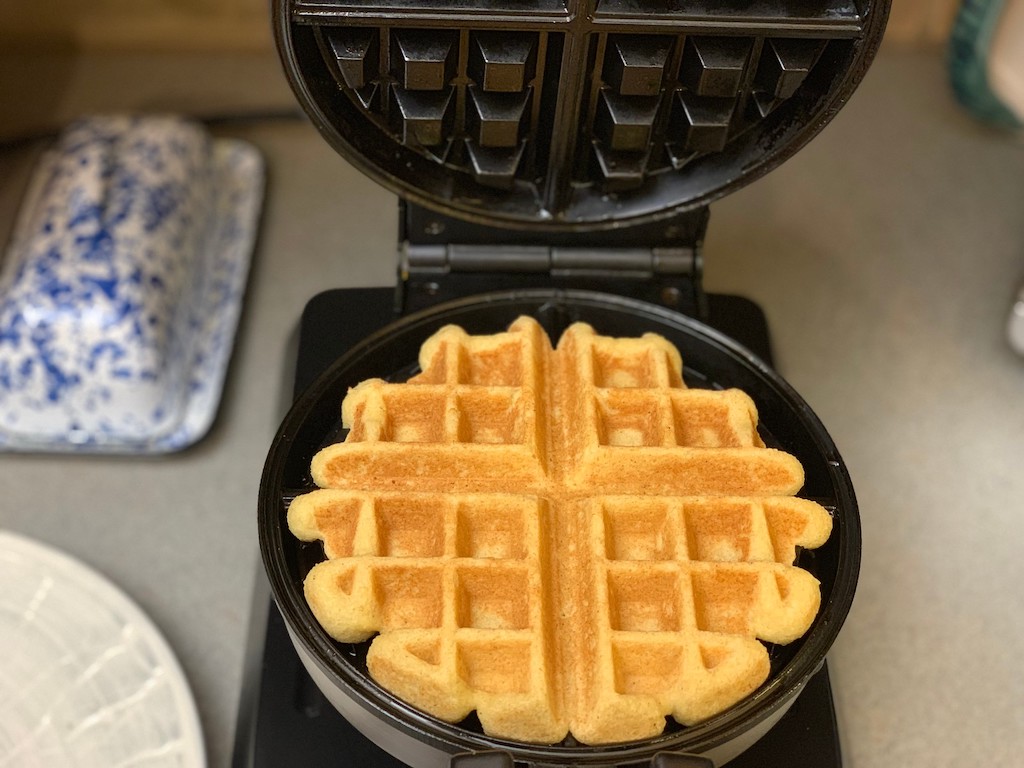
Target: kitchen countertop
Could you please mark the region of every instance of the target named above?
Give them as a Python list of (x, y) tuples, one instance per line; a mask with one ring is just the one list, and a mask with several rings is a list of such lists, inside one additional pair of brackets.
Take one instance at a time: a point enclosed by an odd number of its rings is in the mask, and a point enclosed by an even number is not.
[[(770, 323), (777, 366), (825, 422), (847, 462), (857, 488), (864, 530), (863, 570), (854, 609), (829, 657), (847, 767), (1019, 766), (1024, 742), (1024, 557), (1024, 363), (1004, 343), (1003, 326), (1018, 284), (1024, 281), (1024, 143), (973, 122), (951, 99), (940, 54), (885, 49), (847, 108), (807, 148), (768, 176), (713, 206), (705, 257), (707, 290), (746, 295), (761, 304)], [(84, 59), (53, 68), (64, 88), (33, 102), (22, 77), (15, 107), (0, 122), (0, 136), (32, 133), (80, 110), (174, 107), (205, 116), (229, 114), (234, 107), (250, 119), (214, 124), (215, 133), (247, 139), (263, 151), (270, 174), (264, 216), (237, 342), (218, 419), (206, 439), (180, 454), (157, 458), (131, 458), (6, 455), (0, 459), (0, 526), (61, 548), (103, 572), (148, 611), (179, 657), (198, 701), (211, 767), (230, 764), (255, 578), (260, 568), (255, 520), (261, 466), (290, 393), (289, 347), (304, 303), (320, 289), (393, 284), (395, 268), (395, 199), (340, 160), (296, 111), (272, 55), (245, 64), (227, 56), (170, 74), (157, 56), (128, 67), (118, 58)], [(0, 242), (6, 240), (26, 178), (45, 139), (0, 145)], [(147, 62), (171, 84), (157, 95), (145, 79)]]

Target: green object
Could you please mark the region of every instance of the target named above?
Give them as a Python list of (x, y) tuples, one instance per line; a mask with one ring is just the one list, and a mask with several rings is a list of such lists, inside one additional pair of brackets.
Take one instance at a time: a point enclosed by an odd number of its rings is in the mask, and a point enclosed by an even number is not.
[(1023, 124), (992, 90), (988, 78), (987, 63), (992, 40), (998, 25), (1004, 5), (1004, 0), (964, 0), (959, 11), (951, 34), (948, 60), (951, 83), (958, 101), (974, 115), (985, 122), (1002, 126), (1020, 128)]

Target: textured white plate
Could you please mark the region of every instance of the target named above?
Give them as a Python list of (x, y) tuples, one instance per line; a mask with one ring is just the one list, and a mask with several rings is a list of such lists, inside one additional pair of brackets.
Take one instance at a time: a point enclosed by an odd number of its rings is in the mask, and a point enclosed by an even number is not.
[(199, 768), (206, 766), (201, 731), (194, 701), (176, 658), (150, 620), (127, 596), (103, 577), (66, 555), (21, 536), (0, 530), (0, 768)]

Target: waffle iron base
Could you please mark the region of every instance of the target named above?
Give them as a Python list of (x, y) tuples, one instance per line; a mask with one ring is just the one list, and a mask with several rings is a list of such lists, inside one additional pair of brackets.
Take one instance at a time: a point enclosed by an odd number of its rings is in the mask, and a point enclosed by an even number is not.
[[(326, 700), (304, 670), (289, 639), (283, 620), (271, 600), (263, 572), (259, 573), (236, 734), (233, 768), (276, 768), (283, 765), (301, 765), (307, 768), (404, 768), (402, 764), (357, 731)], [(318, 375), (350, 347), (393, 319), (393, 288), (337, 289), (316, 295), (306, 307), (299, 330), (295, 374), (295, 394), (304, 391)], [(753, 747), (729, 763), (729, 768), (792, 768), (796, 766), (842, 768), (839, 741), (827, 665), (823, 664), (779, 723)], [(729, 335), (770, 363), (771, 359), (767, 326), (761, 309), (743, 298), (710, 294), (708, 324)]]

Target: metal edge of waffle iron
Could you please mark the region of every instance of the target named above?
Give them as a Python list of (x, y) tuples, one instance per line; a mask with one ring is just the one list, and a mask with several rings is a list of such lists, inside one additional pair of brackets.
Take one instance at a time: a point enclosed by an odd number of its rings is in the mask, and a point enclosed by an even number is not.
[(659, 220), (708, 203), (765, 174), (796, 152), (834, 117), (860, 83), (882, 39), (891, 0), (768, 0), (762, 3), (707, 4), (706, 0), (677, 0), (668, 4), (642, 0), (533, 0), (504, 4), (495, 0), (273, 0), (274, 31), (284, 69), (301, 105), (329, 144), (362, 172), (413, 203), (481, 224), (544, 231), (600, 230)]
[[(660, 750), (706, 756), (720, 765), (745, 751), (781, 718), (823, 662), (848, 613), (856, 587), (861, 547), (859, 515), (850, 476), (825, 428), (800, 396), (769, 366), (732, 339), (694, 319), (646, 302), (594, 292), (534, 289), (472, 296), (408, 315), (375, 333), (340, 358), (301, 394), (286, 417), (270, 449), (260, 488), (259, 531), (263, 559), (274, 595), (302, 663), (333, 706), (367, 737), (408, 765), (436, 768), (447, 765), (453, 755), (498, 749), (527, 764), (571, 766), (647, 765)], [(590, 747), (566, 743), (551, 746), (520, 743), (490, 737), (471, 724), (448, 724), (415, 710), (375, 684), (365, 669), (365, 645), (338, 644), (318, 625), (303, 597), (302, 582), (306, 571), (322, 556), (315, 545), (303, 544), (289, 534), (282, 511), (289, 498), (312, 487), (308, 463), (320, 446), (337, 438), (340, 428), (340, 399), (346, 388), (371, 375), (407, 375), (414, 366), (420, 343), (445, 324), (456, 323), (473, 333), (504, 327), (521, 313), (538, 317), (550, 335), (557, 337), (571, 321), (583, 320), (619, 336), (648, 330), (662, 334), (681, 350), (685, 368), (711, 386), (726, 384), (746, 390), (756, 402), (765, 439), (798, 457), (806, 470), (804, 494), (831, 509), (835, 526), (830, 540), (801, 562), (821, 581), (822, 609), (804, 638), (774, 651), (770, 677), (752, 696), (705, 722), (691, 727), (671, 727), (663, 735), (635, 742)]]

